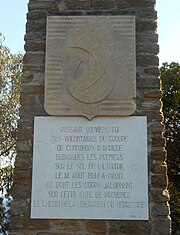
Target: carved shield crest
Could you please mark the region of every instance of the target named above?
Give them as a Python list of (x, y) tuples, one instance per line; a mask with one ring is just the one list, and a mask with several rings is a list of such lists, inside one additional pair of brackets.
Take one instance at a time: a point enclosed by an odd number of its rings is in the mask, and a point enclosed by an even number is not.
[(131, 16), (49, 16), (47, 23), (47, 37), (46, 60), (45, 87), (45, 108), (48, 113), (52, 115), (73, 115), (84, 116), (90, 119), (96, 116), (123, 116), (132, 114), (135, 110), (136, 83), (135, 68), (135, 19)]

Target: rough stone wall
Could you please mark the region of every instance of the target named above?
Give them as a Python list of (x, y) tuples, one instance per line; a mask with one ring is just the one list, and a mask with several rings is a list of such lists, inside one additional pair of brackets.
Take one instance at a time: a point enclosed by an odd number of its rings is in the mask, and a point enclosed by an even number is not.
[[(157, 55), (159, 50), (157, 43), (158, 39), (156, 32), (156, 21), (157, 15), (154, 9), (155, 0), (51, 0), (29, 0), (29, 8), (27, 30), (25, 38), (25, 45), (26, 53), (24, 57), (24, 73), (22, 81), (21, 98), (21, 105), (17, 147), (18, 153), (15, 166), (14, 185), (13, 195), (14, 199), (11, 214), (11, 229), (10, 234), (15, 235), (56, 235), (60, 234), (65, 235), (71, 234), (76, 235), (92, 235), (96, 234), (103, 235), (126, 235), (130, 234), (137, 235), (170, 235), (170, 222), (168, 202), (169, 199), (167, 189), (167, 167), (165, 161), (166, 157), (165, 144), (165, 140), (163, 136), (163, 125), (161, 124), (163, 117), (161, 111), (161, 96)], [(34, 116), (47, 116), (43, 106), (45, 59), (46, 29), (46, 16), (51, 15), (63, 15), (65, 14), (92, 15), (101, 14), (106, 15), (110, 14), (127, 15), (135, 15), (136, 17), (137, 83), (137, 109), (134, 115), (148, 116), (148, 147), (149, 177), (149, 209), (150, 217), (148, 221), (106, 221), (84, 220), (34, 220), (30, 219), (31, 184), (32, 157), (33, 125)]]

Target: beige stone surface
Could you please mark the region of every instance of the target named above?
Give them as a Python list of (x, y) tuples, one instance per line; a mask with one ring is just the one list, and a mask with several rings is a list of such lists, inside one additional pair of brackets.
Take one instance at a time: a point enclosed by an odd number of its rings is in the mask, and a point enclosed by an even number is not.
[(135, 44), (135, 16), (49, 16), (47, 20), (46, 59), (45, 84), (45, 109), (49, 115), (73, 115), (84, 116), (90, 119), (96, 116), (124, 116), (131, 115), (136, 109), (135, 99), (136, 95)]

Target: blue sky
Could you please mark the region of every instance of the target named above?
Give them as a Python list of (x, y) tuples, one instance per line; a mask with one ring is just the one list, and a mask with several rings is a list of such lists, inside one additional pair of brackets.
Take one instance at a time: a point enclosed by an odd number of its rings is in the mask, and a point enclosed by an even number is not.
[(5, 41), (5, 45), (9, 47), (13, 53), (22, 52), (24, 52), (24, 48), (23, 50), (24, 44), (25, 24), (26, 20), (27, 6), (28, 0), (1, 0), (0, 7), (0, 31), (6, 39)]
[(176, 62), (180, 63), (180, 0), (156, 0), (157, 4), (156, 3), (156, 8), (158, 12), (158, 30), (159, 38), (160, 52), (159, 56), (160, 60), (160, 64), (166, 61), (170, 63), (171, 62)]
[[(159, 57), (160, 59), (160, 66), (164, 62), (172, 62), (172, 61), (180, 63), (180, 0), (157, 0), (156, 8), (158, 12), (158, 28), (160, 51)], [(26, 18), (27, 8), (27, 4), (29, 0), (2, 0), (0, 7), (0, 32), (4, 35), (6, 39), (5, 44), (10, 48), (13, 53), (17, 53), (19, 52), (24, 53), (24, 39)]]

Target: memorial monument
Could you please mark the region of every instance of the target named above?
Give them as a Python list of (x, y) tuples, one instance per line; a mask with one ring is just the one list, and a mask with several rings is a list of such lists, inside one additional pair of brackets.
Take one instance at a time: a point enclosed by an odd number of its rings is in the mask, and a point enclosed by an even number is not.
[(25, 41), (24, 71), (22, 81), (20, 118), (18, 130), (17, 157), (15, 166), (11, 228), (11, 234), (53, 235), (64, 234), (92, 234), (105, 234), (170, 235), (170, 223), (167, 184), (167, 175), (165, 143), (162, 124), (163, 116), (161, 112), (161, 94), (158, 65), (158, 37), (156, 33), (156, 12), (154, 8), (155, 0), (123, 0), (104, 0), (29, 0)]

